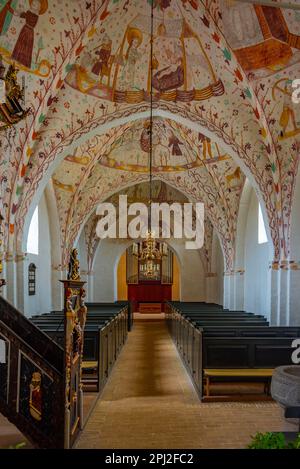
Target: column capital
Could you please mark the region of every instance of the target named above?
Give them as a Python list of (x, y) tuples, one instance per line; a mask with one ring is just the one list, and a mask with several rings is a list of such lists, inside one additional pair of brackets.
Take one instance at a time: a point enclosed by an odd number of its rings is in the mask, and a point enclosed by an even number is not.
[(52, 271), (63, 272), (68, 270), (68, 266), (63, 264), (59, 264), (57, 265), (53, 265), (51, 266), (52, 270)]
[(240, 269), (229, 270), (231, 271), (226, 271), (224, 272), (224, 276), (228, 276), (243, 275), (245, 274), (245, 269), (239, 268)]
[(4, 258), (6, 262), (10, 262), (14, 261), (14, 253), (12, 252), (7, 252), (4, 254)]
[(282, 261), (274, 260), (270, 262), (269, 263), (269, 269), (275, 271), (283, 270), (285, 271), (296, 270), (300, 270), (300, 262), (299, 260), (295, 260), (289, 259), (291, 260), (280, 260)]
[(14, 257), (15, 262), (20, 262), (24, 261), (27, 257), (27, 253), (19, 252), (15, 254), (15, 259)]

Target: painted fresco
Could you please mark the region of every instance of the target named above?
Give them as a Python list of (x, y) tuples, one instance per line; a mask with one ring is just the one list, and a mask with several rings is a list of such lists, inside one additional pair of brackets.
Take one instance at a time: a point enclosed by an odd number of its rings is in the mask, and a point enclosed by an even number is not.
[[(289, 258), (290, 214), (299, 160), (300, 108), (291, 102), (292, 81), (300, 76), (299, 11), (244, 4), (233, 0), (155, 0), (153, 78), (155, 112), (163, 118), (156, 121), (155, 173), (157, 178), (181, 186), (187, 196), (204, 197), (224, 242), (234, 247), (233, 221), (245, 174), (258, 189), (269, 219), (275, 259)], [(150, 55), (149, 42), (151, 3), (146, 0), (93, 0), (80, 2), (49, 0), (0, 0), (0, 53), (6, 66), (13, 62), (20, 69), (18, 77), (25, 86), (25, 109), (30, 108), (30, 114), (15, 127), (0, 135), (0, 210), (5, 219), (4, 250), (20, 249), (26, 216), (42, 181), (53, 181), (64, 240), (72, 224), (71, 242), (88, 208), (117, 189), (147, 179), (147, 150), (149, 143), (146, 118), (140, 119), (140, 115), (149, 113), (149, 75)]]
[[(225, 152), (221, 152), (219, 146), (204, 135), (199, 133), (191, 143), (187, 137), (191, 132), (179, 125), (169, 119), (154, 118), (152, 145), (153, 146), (152, 167), (153, 173), (179, 171), (183, 171), (202, 166), (204, 161), (207, 163), (214, 163), (229, 158)], [(149, 164), (150, 136), (149, 131), (150, 121), (147, 119), (134, 123), (121, 134), (119, 138), (116, 138), (99, 161), (101, 165), (114, 169), (126, 171), (141, 172), (149, 172)]]
[[(4, 58), (8, 63), (16, 63), (21, 70), (41, 76), (48, 76), (51, 68), (51, 64), (49, 60), (43, 56), (44, 43), (43, 36), (40, 31), (36, 32), (40, 16), (45, 14), (48, 8), (48, 0), (28, 0), (25, 4), (16, 0), (2, 0), (0, 4), (0, 31), (1, 43), (0, 52)], [(15, 42), (7, 40), (10, 36), (14, 36)]]
[[(88, 215), (99, 202), (106, 199), (105, 194), (116, 192), (133, 184), (141, 183), (125, 190), (132, 199), (143, 198), (143, 194), (141, 182), (149, 179), (149, 162), (148, 119), (143, 119), (120, 127), (118, 130), (114, 129), (103, 136), (99, 135), (77, 148), (73, 155), (67, 155), (59, 170), (54, 173), (52, 181), (56, 194), (63, 240), (62, 244), (64, 252), (68, 251), (67, 247), (77, 237), (78, 231)], [(158, 179), (155, 183), (159, 188), (162, 180), (174, 188), (180, 188), (182, 195), (194, 201), (199, 200), (204, 201), (208, 216), (216, 222), (225, 242), (224, 250), (228, 253), (228, 260), (233, 252), (233, 238), (230, 233), (235, 231), (239, 200), (245, 178), (240, 168), (220, 146), (203, 135), (168, 119), (154, 118), (153, 161), (154, 176)]]
[[(150, 96), (151, 72), (150, 23), (149, 16), (144, 14), (138, 14), (126, 26), (122, 36), (111, 31), (114, 26), (114, 16), (107, 26), (102, 28), (100, 37), (96, 36), (88, 53), (84, 55), (82, 63), (75, 65), (66, 78), (66, 83), (82, 92), (100, 98), (120, 103), (136, 104), (144, 101), (149, 102)], [(205, 100), (224, 93), (223, 83), (216, 75), (211, 62), (199, 37), (182, 17), (166, 18), (161, 16), (154, 19), (154, 32), (152, 66), (153, 70), (152, 82), (154, 91), (154, 100), (160, 100), (186, 102)]]
[(255, 78), (274, 73), (299, 61), (300, 57), (300, 18), (299, 11), (283, 10), (269, 6), (245, 4), (232, 0), (225, 0), (219, 4), (221, 18), (222, 28), (241, 65), (251, 78)]

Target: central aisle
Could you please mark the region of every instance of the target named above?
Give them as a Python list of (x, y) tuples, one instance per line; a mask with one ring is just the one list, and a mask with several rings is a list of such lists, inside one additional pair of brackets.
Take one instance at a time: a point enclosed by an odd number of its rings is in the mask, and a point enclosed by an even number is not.
[(185, 448), (200, 448), (245, 447), (253, 434), (257, 431), (281, 431), (288, 426), (281, 417), (281, 412), (275, 403), (217, 403), (201, 404), (170, 337), (164, 319), (154, 320), (135, 320), (133, 331), (129, 333), (128, 340), (115, 366), (110, 379), (77, 443), (76, 448), (109, 448), (113, 449), (128, 448), (164, 448), (168, 449)]

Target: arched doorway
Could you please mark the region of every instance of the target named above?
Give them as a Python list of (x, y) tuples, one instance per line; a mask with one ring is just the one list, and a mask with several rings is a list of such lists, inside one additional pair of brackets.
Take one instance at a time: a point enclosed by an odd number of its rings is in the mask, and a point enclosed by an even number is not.
[[(124, 301), (130, 299), (128, 296), (128, 279), (129, 273), (128, 264), (132, 250), (132, 245), (124, 251), (120, 257), (117, 267), (117, 301)], [(172, 277), (170, 283), (170, 299), (175, 301), (180, 300), (180, 265), (175, 252), (168, 247), (168, 249), (172, 255), (171, 257), (172, 267), (171, 265)], [(154, 281), (157, 285), (158, 280)]]

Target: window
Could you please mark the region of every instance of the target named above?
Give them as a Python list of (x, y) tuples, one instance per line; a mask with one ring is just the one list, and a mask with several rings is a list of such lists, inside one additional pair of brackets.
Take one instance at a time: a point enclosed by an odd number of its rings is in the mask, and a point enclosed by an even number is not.
[(30, 263), (29, 267), (28, 268), (28, 292), (29, 296), (32, 296), (36, 294), (36, 266), (34, 263)]
[(39, 224), (38, 207), (36, 207), (31, 220), (28, 234), (27, 245), (27, 252), (29, 253), (38, 255), (39, 253)]
[(267, 243), (268, 241), (267, 235), (263, 218), (261, 207), (260, 203), (259, 205), (258, 212), (258, 243), (260, 244)]

